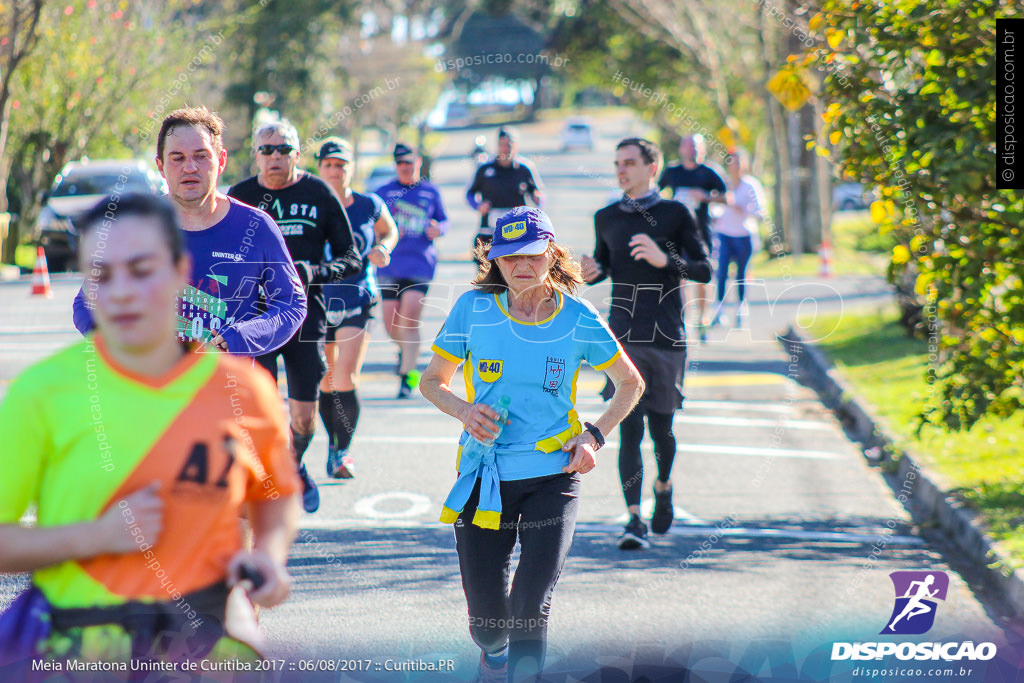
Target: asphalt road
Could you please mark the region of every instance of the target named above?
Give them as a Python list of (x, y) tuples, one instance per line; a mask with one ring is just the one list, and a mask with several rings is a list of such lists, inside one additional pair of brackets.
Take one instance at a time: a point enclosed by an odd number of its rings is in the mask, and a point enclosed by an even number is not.
[[(824, 282), (771, 280), (752, 284), (750, 330), (715, 329), (706, 345), (691, 345), (686, 407), (674, 422), (679, 448), (674, 474), (677, 523), (647, 551), (625, 553), (613, 544), (625, 518), (617, 475), (616, 434), (600, 454), (598, 469), (586, 476), (576, 538), (553, 599), (547, 672), (552, 680), (579, 680), (602, 668), (604, 680), (680, 680), (685, 668), (693, 681), (724, 680), (740, 670), (767, 680), (859, 680), (851, 670), (862, 662), (829, 662), (832, 643), (894, 639), (878, 635), (893, 607), (894, 590), (888, 573), (899, 570), (946, 571), (951, 585), (930, 632), (901, 640), (996, 642), (1000, 660), (1014, 656), (998, 603), (970, 584), (971, 570), (911, 523), (882, 474), (870, 466), (800, 377), (774, 336), (802, 309), (835, 310), (881, 304), (889, 292), (878, 279), (836, 278)], [(480, 656), (467, 634), (465, 605), (451, 528), (436, 521), (452, 480), (458, 424), (421, 398), (396, 401), (395, 350), (377, 321), (363, 376), (361, 421), (353, 443), (358, 478), (346, 483), (329, 480), (324, 471), (327, 444), (319, 432), (305, 458), (322, 489), (321, 511), (305, 516), (289, 564), (296, 583), (288, 603), (262, 614), (270, 656), (334, 669), (323, 680), (469, 680)], [(592, 213), (605, 204), (614, 186), (611, 163), (615, 141), (631, 131), (628, 118), (598, 119), (595, 152), (559, 153), (556, 123), (523, 126), (522, 152), (534, 159), (548, 187), (550, 212), (560, 241), (585, 254), (593, 247)], [(53, 300), (28, 297), (28, 283), (0, 284), (0, 388), (28, 364), (75, 340), (69, 308), (79, 279), (72, 275), (55, 277)], [(432, 340), (453, 300), (467, 287), (474, 270), (464, 257), (476, 224), (462, 196), (472, 170), (468, 156), (476, 130), (449, 134), (433, 170), (452, 217), (453, 231), (439, 243), (445, 258), (429, 296), (422, 338)], [(932, 680), (993, 680), (991, 663), (909, 663), (941, 670)], [(582, 372), (578, 392), (581, 417), (591, 420), (601, 412), (599, 373)], [(437, 674), (408, 669), (451, 659), (455, 670)], [(0, 578), (0, 606), (9, 599), (20, 577)], [(597, 286), (585, 292), (600, 308), (607, 291)], [(650, 443), (644, 444), (647, 473), (654, 472)], [(644, 484), (646, 510), (651, 498), (649, 477)], [(427, 342), (420, 363), (430, 360)]]

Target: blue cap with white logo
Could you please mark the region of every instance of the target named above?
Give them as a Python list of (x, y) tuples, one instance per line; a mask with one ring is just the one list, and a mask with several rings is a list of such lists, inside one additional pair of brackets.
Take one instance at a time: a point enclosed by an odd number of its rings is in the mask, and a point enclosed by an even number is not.
[(511, 255), (536, 255), (544, 253), (549, 243), (555, 238), (551, 221), (544, 212), (537, 208), (522, 206), (508, 211), (497, 220), (489, 253), (488, 260)]

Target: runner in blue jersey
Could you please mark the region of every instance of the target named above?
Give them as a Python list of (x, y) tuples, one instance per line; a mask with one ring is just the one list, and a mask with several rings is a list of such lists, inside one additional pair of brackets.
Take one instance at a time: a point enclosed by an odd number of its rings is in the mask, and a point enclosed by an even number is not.
[(398, 227), (400, 239), (391, 254), (391, 263), (378, 271), (383, 301), (383, 315), (385, 326), (390, 336), (399, 346), (399, 372), (401, 380), (398, 398), (410, 398), (419, 380), (418, 364), (421, 318), (425, 296), (436, 269), (438, 254), (434, 241), (448, 231), (448, 221), (440, 192), (434, 185), (420, 178), (421, 158), (411, 147), (399, 142), (394, 149), (397, 179), (379, 188), (377, 193), (384, 201), (393, 216)]
[(327, 372), (320, 386), (319, 411), (328, 435), (327, 471), (329, 476), (342, 479), (354, 478), (354, 462), (348, 451), (359, 419), (360, 407), (357, 391), (359, 376), (369, 340), (366, 328), (379, 299), (379, 289), (376, 278), (376, 268), (390, 263), (390, 254), (398, 239), (397, 229), (388, 209), (377, 195), (357, 193), (351, 190), (350, 182), (355, 170), (353, 151), (347, 140), (331, 137), (323, 142), (316, 156), (319, 174), (341, 199), (352, 225), (355, 244), (363, 263), (363, 271), (336, 284), (324, 285), (328, 324), (326, 348)]
[[(256, 356), (283, 346), (298, 329), (306, 315), (307, 299), (280, 232), (268, 215), (216, 192), (217, 182), (226, 165), (227, 153), (222, 144), (223, 121), (204, 107), (178, 109), (165, 117), (158, 135), (156, 163), (167, 183), (193, 261), (189, 284), (179, 295), (178, 334), (183, 341), (202, 341), (237, 355)], [(94, 328), (89, 291), (82, 289), (74, 301), (74, 325), (83, 335)]]
[[(441, 521), (453, 523), (472, 637), (482, 651), (478, 680), (534, 680), (542, 669), (552, 593), (573, 539), (582, 475), (595, 468), (594, 452), (604, 444), (604, 437), (633, 409), (643, 391), (643, 381), (608, 327), (591, 305), (573, 294), (583, 280), (579, 264), (571, 260), (567, 250), (555, 243), (550, 221), (540, 209), (519, 206), (498, 219), (492, 242), (477, 248), (484, 264), (472, 290), (459, 298), (433, 344), (434, 355), (420, 382), (423, 396), (465, 425), (459, 447), (459, 476), (442, 512)], [(583, 363), (605, 372), (616, 389), (606, 410), (592, 423), (582, 423), (574, 404)], [(458, 397), (450, 387), (458, 365), (463, 364), (467, 401)], [(509, 586), (509, 568), (517, 539), (521, 549), (518, 567)], [(508, 423), (498, 426), (499, 413), (493, 407), (508, 398)], [(493, 439), (491, 447), (479, 444)]]

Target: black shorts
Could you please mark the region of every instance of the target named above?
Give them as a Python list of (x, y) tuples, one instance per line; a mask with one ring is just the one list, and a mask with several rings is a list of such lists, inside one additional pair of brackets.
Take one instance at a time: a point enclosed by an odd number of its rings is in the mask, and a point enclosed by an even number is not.
[(402, 294), (409, 290), (418, 291), (425, 295), (428, 291), (430, 283), (422, 281), (402, 278), (391, 278), (379, 277), (379, 283), (382, 300), (398, 300)]
[[(684, 397), (683, 386), (686, 363), (686, 346), (671, 349), (656, 347), (649, 344), (632, 344), (622, 343), (623, 350), (636, 367), (645, 383), (646, 387), (638, 406), (642, 412), (671, 413), (682, 407)], [(614, 384), (608, 380), (601, 394), (605, 400), (609, 400), (614, 393)]]
[(326, 372), (326, 360), (324, 352), (324, 338), (318, 331), (324, 323), (314, 314), (308, 318), (300, 329), (284, 346), (273, 352), (255, 358), (256, 362), (270, 373), (276, 383), (278, 372), (278, 356), (283, 357), (287, 379), (289, 399), (301, 401), (317, 401), (319, 394), (319, 385)]
[(345, 311), (331, 312), (327, 312), (328, 324), (326, 340), (329, 342), (334, 341), (337, 333), (342, 327), (365, 330), (370, 320), (374, 318), (374, 312), (375, 304), (365, 306)]

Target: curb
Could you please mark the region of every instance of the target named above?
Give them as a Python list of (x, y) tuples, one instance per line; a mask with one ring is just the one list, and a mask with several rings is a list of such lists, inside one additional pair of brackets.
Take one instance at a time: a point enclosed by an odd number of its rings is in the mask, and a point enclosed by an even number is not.
[(6, 264), (0, 264), (0, 281), (14, 281), (19, 279), (21, 275), (21, 270), (18, 266)]
[(922, 466), (912, 453), (903, 452), (897, 463), (893, 461), (892, 454), (898, 452), (886, 426), (855, 393), (822, 350), (806, 340), (792, 326), (777, 338), (790, 356), (789, 361), (798, 365), (803, 375), (818, 393), (824, 404), (838, 416), (843, 424), (862, 446), (866, 460), (873, 465), (884, 464), (895, 465), (897, 482), (901, 483), (899, 499), (917, 524), (937, 526), (961, 552), (977, 565), (989, 586), (1006, 601), (1013, 617), (1024, 618), (1024, 573), (1021, 569), (1009, 570), (1005, 557), (987, 534), (987, 529), (979, 514), (969, 508), (951, 494), (939, 475)]

